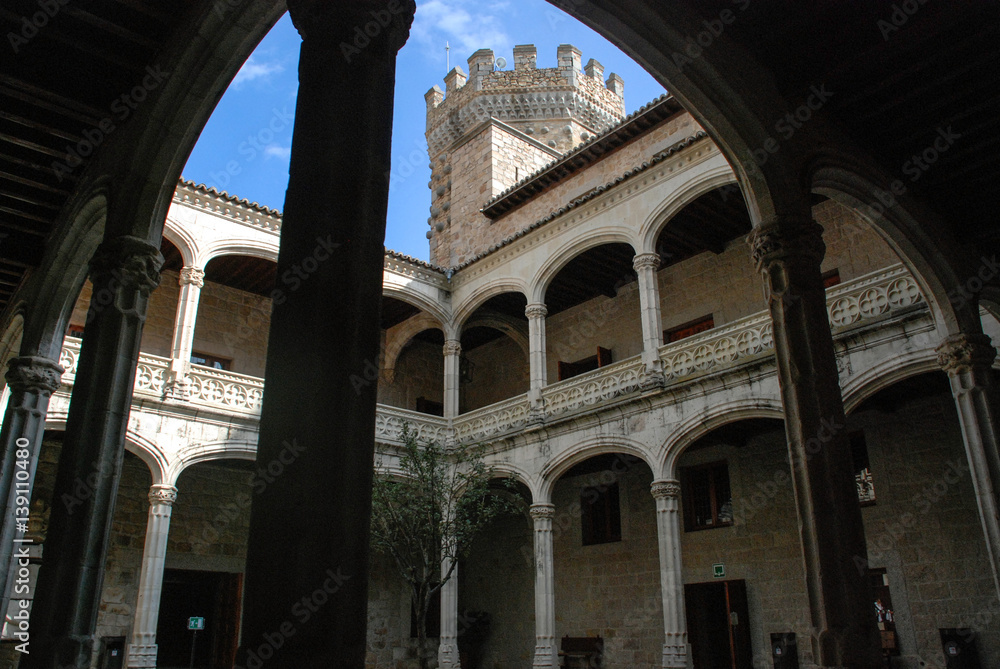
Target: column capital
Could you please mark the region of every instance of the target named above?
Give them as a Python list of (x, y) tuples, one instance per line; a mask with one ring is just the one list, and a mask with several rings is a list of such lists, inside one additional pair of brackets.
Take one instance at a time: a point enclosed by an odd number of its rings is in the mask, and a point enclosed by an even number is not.
[(171, 485), (154, 484), (150, 489), (148, 494), (148, 498), (150, 505), (159, 505), (172, 506), (177, 498), (177, 488)]
[(548, 311), (546, 305), (542, 303), (531, 303), (526, 306), (525, 310), (525, 314), (528, 319), (535, 319), (547, 317)]
[(823, 228), (810, 218), (781, 217), (771, 220), (757, 228), (746, 238), (751, 248), (751, 252), (758, 271), (766, 271), (772, 263), (785, 261), (806, 260), (819, 265), (825, 253), (825, 245), (822, 238)]
[(680, 482), (673, 480), (660, 480), (654, 481), (651, 485), (651, 493), (655, 499), (675, 499), (679, 498), (681, 490)]
[(46, 392), (50, 394), (58, 390), (61, 384), (61, 377), (65, 370), (57, 362), (47, 358), (34, 356), (24, 356), (11, 359), (5, 377), (12, 390), (24, 392)]
[(407, 40), (416, 9), (415, 0), (354, 0), (349, 3), (332, 3), (321, 0), (288, 0), (286, 4), (293, 23), (303, 40), (329, 43), (330, 48), (340, 51), (349, 62), (352, 56), (360, 53), (375, 39), (385, 40), (386, 45), (396, 53)]
[(997, 350), (993, 347), (990, 337), (984, 334), (958, 334), (947, 337), (942, 344), (937, 347), (938, 363), (943, 370), (949, 374), (958, 373), (980, 369), (989, 369), (997, 356)]
[(658, 270), (662, 261), (658, 253), (641, 253), (634, 256), (633, 261), (633, 267), (636, 272), (646, 269)]
[(445, 341), (443, 348), (443, 354), (446, 356), (457, 356), (461, 354), (462, 348), (460, 340), (454, 339), (449, 339)]
[(159, 285), (161, 268), (164, 261), (157, 247), (145, 240), (129, 236), (122, 236), (105, 241), (99, 246), (90, 263), (91, 280), (97, 288), (107, 281), (115, 281), (121, 286), (135, 289), (147, 297)]
[(199, 288), (204, 288), (205, 271), (202, 268), (186, 266), (181, 269), (179, 274), (178, 281), (180, 286), (190, 285), (194, 285)]
[(555, 514), (555, 505), (550, 503), (538, 503), (530, 505), (529, 510), (529, 514), (533, 520), (550, 520), (554, 518)]

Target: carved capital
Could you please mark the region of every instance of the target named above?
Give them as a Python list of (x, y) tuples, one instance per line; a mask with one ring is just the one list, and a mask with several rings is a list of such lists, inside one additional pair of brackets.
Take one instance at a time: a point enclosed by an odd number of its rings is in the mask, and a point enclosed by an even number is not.
[(990, 369), (998, 353), (993, 346), (989, 336), (982, 334), (971, 335), (959, 334), (948, 337), (936, 350), (939, 364), (943, 370), (950, 374), (960, 373), (980, 369)]
[(675, 480), (662, 480), (651, 483), (651, 493), (655, 499), (675, 499), (679, 498), (681, 490), (680, 483)]
[(790, 263), (803, 261), (819, 265), (825, 253), (825, 245), (822, 238), (823, 228), (811, 219), (792, 220), (788, 219), (780, 219), (761, 226), (753, 231), (747, 238), (757, 270), (765, 273), (774, 262)]
[(533, 303), (526, 306), (525, 310), (525, 314), (528, 319), (545, 318), (548, 313), (547, 307), (541, 303)]
[(323, 0), (287, 0), (287, 6), (291, 19), (303, 40), (319, 44), (327, 43), (331, 49), (338, 50), (349, 63), (352, 56), (362, 53), (376, 43), (380, 43), (391, 49), (393, 54), (399, 50), (407, 40), (416, 9), (415, 0), (353, 0), (349, 3), (333, 3)]
[(633, 267), (637, 273), (645, 269), (657, 270), (661, 264), (661, 260), (659, 255), (655, 253), (642, 253), (633, 257)]
[(179, 286), (194, 285), (200, 288), (204, 288), (205, 271), (196, 267), (183, 267), (180, 271), (178, 279)]
[(445, 356), (457, 356), (461, 354), (462, 348), (460, 340), (450, 339), (445, 341), (443, 348), (443, 352)]
[(552, 520), (555, 515), (555, 508), (554, 504), (541, 503), (539, 504), (532, 504), (529, 508), (529, 514), (533, 520)]
[(106, 241), (100, 245), (90, 263), (91, 278), (96, 290), (104, 287), (109, 283), (112, 290), (123, 287), (137, 290), (147, 298), (158, 285), (160, 280), (160, 270), (164, 260), (157, 247), (142, 239), (128, 236), (123, 236)]
[(22, 392), (36, 392), (50, 394), (58, 390), (61, 384), (61, 377), (65, 370), (55, 361), (43, 357), (25, 356), (11, 359), (5, 377), (12, 390)]
[(149, 489), (148, 498), (150, 505), (161, 505), (172, 506), (177, 498), (177, 488), (169, 485), (154, 485)]

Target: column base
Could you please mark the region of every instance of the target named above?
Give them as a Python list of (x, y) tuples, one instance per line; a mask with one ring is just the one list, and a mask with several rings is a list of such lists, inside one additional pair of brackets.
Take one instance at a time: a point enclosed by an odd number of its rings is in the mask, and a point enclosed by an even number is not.
[(150, 645), (130, 645), (128, 649), (128, 654), (126, 666), (130, 668), (156, 668), (158, 644), (152, 644)]
[(686, 645), (676, 645), (664, 644), (662, 654), (662, 665), (663, 669), (687, 669), (687, 649)]
[(554, 637), (536, 638), (536, 644), (533, 663), (532, 665), (533, 669), (558, 669), (559, 665), (558, 660), (557, 650)]
[(459, 652), (456, 643), (452, 640), (446, 640), (442, 639), (439, 644), (438, 659), (438, 665), (439, 669), (461, 669)]

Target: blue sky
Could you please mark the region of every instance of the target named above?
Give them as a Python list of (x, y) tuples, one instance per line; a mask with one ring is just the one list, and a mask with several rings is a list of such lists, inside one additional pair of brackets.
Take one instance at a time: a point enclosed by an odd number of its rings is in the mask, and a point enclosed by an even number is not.
[[(630, 113), (663, 93), (663, 88), (631, 59), (599, 35), (544, 0), (417, 0), (417, 13), (408, 44), (399, 52), (393, 136), (393, 169), (385, 246), (421, 259), (428, 259), (427, 220), (430, 201), (428, 159), (426, 155), (424, 94), (435, 84), (442, 86), (447, 69), (445, 44), (450, 44), (451, 66), (461, 65), (468, 72), (466, 60), (478, 48), (491, 48), (513, 66), (512, 49), (515, 44), (535, 44), (538, 48), (538, 67), (556, 67), (556, 46), (567, 43), (582, 49), (584, 63), (594, 57), (606, 67), (606, 75), (615, 72), (624, 77), (626, 109)], [(255, 51), (229, 87), (207, 125), (184, 170), (184, 177), (279, 210), (283, 207), (287, 179), (297, 81), (296, 72), (300, 40), (287, 15), (280, 20)]]

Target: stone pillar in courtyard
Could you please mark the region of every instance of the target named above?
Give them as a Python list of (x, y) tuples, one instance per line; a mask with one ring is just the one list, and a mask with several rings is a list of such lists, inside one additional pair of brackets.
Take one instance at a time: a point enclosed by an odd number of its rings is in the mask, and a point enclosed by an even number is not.
[[(51, 395), (60, 387), (63, 369), (56, 361), (41, 357), (24, 356), (11, 359), (6, 376), (10, 394), (0, 436), (0, 446), (4, 455), (0, 475), (0, 498), (6, 502), (0, 532), (0, 611), (7, 612), (7, 598), (8, 575), (14, 571), (8, 568), (16, 549), (15, 540), (19, 535), (18, 520), (28, 520), (17, 515), (14, 509), (28, 507), (17, 503), (20, 496), (30, 500), (31, 488), (44, 434), (45, 420)], [(27, 461), (27, 466), (21, 469), (17, 461)], [(18, 470), (26, 472), (27, 478), (17, 474)]]
[(448, 418), (454, 418), (459, 415), (460, 405), (460, 357), (462, 349), (460, 341), (456, 339), (447, 339), (443, 347), (444, 361), (444, 388), (443, 417)]
[(533, 664), (534, 669), (554, 669), (559, 667), (555, 634), (555, 616), (553, 522), (555, 511), (554, 505), (549, 503), (531, 504), (530, 513), (534, 526), (535, 579), (535, 611), (536, 643)]
[(183, 267), (180, 272), (178, 279), (180, 290), (175, 322), (172, 346), (170, 377), (168, 391), (171, 395), (180, 399), (187, 399), (190, 393), (187, 378), (190, 368), (194, 337), (201, 290), (204, 285), (205, 271), (196, 267)]
[(661, 666), (665, 669), (683, 669), (687, 667), (687, 641), (686, 618), (682, 569), (679, 506), (680, 484), (676, 480), (654, 481), (651, 487), (656, 506), (656, 517), (660, 564), (660, 580), (663, 609), (664, 641)]
[(1000, 594), (1000, 497), (1000, 455), (995, 407), (996, 396), (992, 378), (992, 365), (997, 353), (989, 337), (983, 334), (963, 335), (950, 336), (938, 349), (939, 363), (949, 377), (964, 441), (987, 547), (987, 552), (998, 594)]
[[(447, 582), (442, 585), (440, 592), (440, 633), (438, 657), (438, 663), (439, 669), (461, 669), (458, 645), (458, 565), (455, 565), (451, 576)], [(442, 575), (447, 575), (452, 563), (446, 559), (442, 565)]]
[[(278, 459), (285, 471), (254, 497), (250, 518), (241, 645), (236, 664), (246, 667), (264, 663), (267, 669), (302, 669), (308, 667), (364, 668), (367, 646), (369, 531), (377, 385), (350, 383), (379, 361), (380, 315), (396, 56), (406, 39), (416, 6), (413, 0), (358, 0), (334, 3), (316, 0), (289, 0), (287, 9), (302, 38), (295, 122), (277, 269), (278, 276), (311, 258), (319, 268), (275, 303), (271, 320), (257, 459), (258, 467)], [(306, 622), (292, 612), (303, 605), (312, 612)]]
[(21, 669), (88, 668), (95, 648), (95, 632), (114, 505), (124, 452), (124, 444), (140, 341), (150, 295), (158, 284), (163, 260), (157, 246), (137, 237), (121, 236), (104, 240), (91, 262), (92, 299), (85, 329), (53, 494), (61, 503), (53, 503), (32, 611), (31, 629), (32, 635), (31, 653), (22, 657)]
[(643, 359), (645, 370), (643, 385), (646, 388), (662, 387), (664, 381), (662, 365), (659, 355), (659, 349), (662, 344), (662, 331), (659, 292), (657, 280), (657, 270), (660, 265), (659, 255), (655, 253), (645, 253), (634, 256), (633, 266), (637, 274), (641, 314), (641, 322), (643, 341)]
[(139, 583), (139, 590), (131, 640), (128, 648), (127, 668), (147, 668), (156, 667), (157, 651), (156, 634), (172, 507), (177, 497), (177, 488), (171, 485), (153, 485), (148, 494), (150, 506)]
[(778, 217), (764, 222), (749, 238), (753, 257), (764, 279), (772, 323), (793, 483), (796, 498), (813, 635), (812, 644), (815, 663), (823, 668), (846, 667), (872, 669), (883, 666), (867, 574), (856, 565), (867, 559), (866, 541), (855, 483), (846, 424), (820, 266), (825, 252), (821, 228), (807, 213), (800, 217)]
[(530, 381), (528, 397), (533, 419), (540, 422), (544, 416), (544, 403), (542, 397), (542, 391), (547, 384), (546, 337), (546, 324), (545, 319), (548, 312), (546, 306), (540, 303), (533, 303), (526, 306), (525, 313), (528, 319), (529, 333), (529, 373)]

